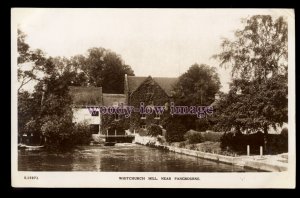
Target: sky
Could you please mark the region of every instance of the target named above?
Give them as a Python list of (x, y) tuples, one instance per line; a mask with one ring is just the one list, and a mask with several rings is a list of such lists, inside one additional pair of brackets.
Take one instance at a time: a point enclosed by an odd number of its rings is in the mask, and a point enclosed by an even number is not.
[(241, 18), (249, 17), (256, 14), (269, 14), (276, 17), (285, 14), (289, 14), (288, 10), (252, 9), (160, 9), (81, 9), (33, 8), (15, 8), (12, 12), (13, 21), (21, 30), (27, 34), (26, 42), (30, 45), (31, 49), (41, 49), (49, 56), (63, 56), (68, 57), (80, 54), (86, 54), (88, 49), (94, 47), (101, 47), (112, 50), (121, 56), (125, 63), (131, 66), (137, 76), (170, 77), (177, 77), (187, 71), (189, 67), (195, 63), (202, 64), (206, 64), (216, 67), (220, 78), (222, 87), (221, 91), (227, 92), (229, 88), (227, 84), (231, 81), (230, 74), (230, 69), (219, 68), (219, 63), (210, 57), (215, 54), (220, 52), (221, 38), (234, 38), (234, 31), (242, 27)]

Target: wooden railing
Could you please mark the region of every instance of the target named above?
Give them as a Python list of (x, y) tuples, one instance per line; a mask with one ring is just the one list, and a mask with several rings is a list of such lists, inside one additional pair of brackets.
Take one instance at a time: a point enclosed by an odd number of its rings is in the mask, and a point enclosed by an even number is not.
[(105, 135), (102, 134), (98, 137), (102, 138), (111, 137), (136, 137), (133, 135)]

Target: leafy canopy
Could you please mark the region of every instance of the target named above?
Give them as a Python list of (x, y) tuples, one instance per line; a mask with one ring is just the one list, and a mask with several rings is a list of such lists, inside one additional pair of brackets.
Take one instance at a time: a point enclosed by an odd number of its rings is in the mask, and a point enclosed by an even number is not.
[(287, 97), (288, 91), (288, 79), (287, 70), (288, 66), (287, 29), (287, 23), (282, 16), (274, 20), (270, 15), (255, 15), (243, 21), (244, 29), (235, 31), (235, 39), (231, 40), (225, 39), (221, 45), (222, 49), (221, 53), (214, 55), (221, 62), (219, 66), (231, 66), (231, 71), (233, 78), (230, 89), (229, 94), (223, 95), (217, 106), (218, 127), (224, 130), (229, 130), (233, 127), (238, 131), (242, 130), (251, 131), (263, 130), (266, 134), (270, 126), (275, 128), (288, 120), (288, 101)]

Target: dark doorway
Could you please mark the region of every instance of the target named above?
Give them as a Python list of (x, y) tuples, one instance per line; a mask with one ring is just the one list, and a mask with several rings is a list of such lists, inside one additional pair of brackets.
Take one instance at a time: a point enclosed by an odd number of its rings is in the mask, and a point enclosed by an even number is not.
[(91, 134), (98, 134), (99, 132), (99, 125), (97, 124), (91, 124), (90, 126), (90, 130)]

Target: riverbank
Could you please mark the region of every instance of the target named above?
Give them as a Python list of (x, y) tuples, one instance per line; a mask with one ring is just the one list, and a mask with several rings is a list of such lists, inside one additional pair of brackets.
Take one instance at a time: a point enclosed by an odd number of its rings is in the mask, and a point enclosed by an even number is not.
[(181, 148), (160, 143), (155, 137), (142, 136), (136, 135), (135, 138), (134, 143), (166, 150), (178, 153), (201, 158), (229, 164), (241, 166), (247, 168), (251, 168), (264, 171), (276, 172), (287, 171), (288, 164), (287, 161), (287, 154), (273, 155), (265, 155), (261, 157), (259, 156), (229, 156), (206, 152), (196, 150)]
[(190, 172), (195, 172), (193, 173), (206, 172), (257, 172), (257, 170), (235, 166), (223, 163), (218, 163), (213, 161), (170, 152), (159, 149), (141, 145), (129, 143), (118, 143), (114, 146), (92, 145), (86, 145), (78, 146), (68, 151), (59, 151), (53, 152), (43, 149), (34, 151), (32, 150), (18, 150), (18, 171), (84, 171), (107, 172)]

